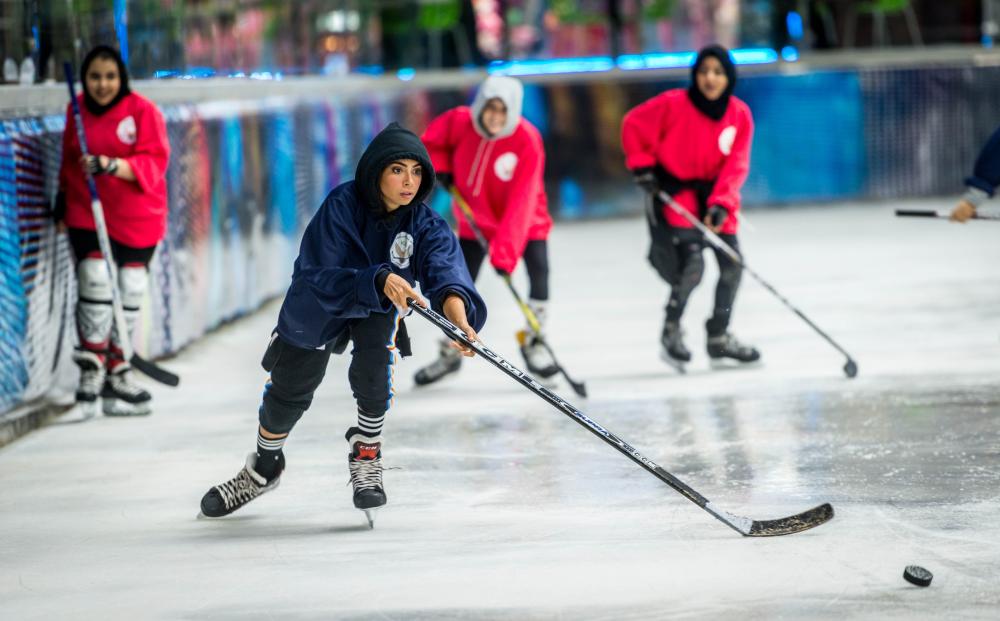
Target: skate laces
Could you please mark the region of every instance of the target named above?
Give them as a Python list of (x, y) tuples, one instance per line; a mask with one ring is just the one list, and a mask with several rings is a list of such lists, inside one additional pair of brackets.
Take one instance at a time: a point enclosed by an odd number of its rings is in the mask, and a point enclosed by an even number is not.
[(245, 467), (233, 479), (216, 487), (227, 509), (244, 504), (259, 495), (261, 486), (252, 478)]
[(381, 457), (368, 460), (360, 460), (352, 458), (349, 463), (350, 479), (349, 483), (353, 486), (354, 490), (358, 491), (366, 489), (380, 489), (382, 485), (382, 471), (383, 469)]
[(101, 389), (105, 380), (105, 375), (102, 368), (94, 368), (81, 370), (79, 389), (80, 392), (91, 394), (97, 394)]
[(131, 382), (127, 372), (123, 372), (116, 374), (109, 374), (106, 379), (115, 392), (121, 395), (135, 397), (145, 395), (145, 390), (136, 384)]

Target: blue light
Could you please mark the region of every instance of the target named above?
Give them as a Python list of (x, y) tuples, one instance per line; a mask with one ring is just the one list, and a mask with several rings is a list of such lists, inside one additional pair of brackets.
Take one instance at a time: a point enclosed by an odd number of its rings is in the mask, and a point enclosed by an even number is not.
[(415, 75), (415, 69), (411, 68), (402, 68), (397, 71), (397, 76), (399, 80), (405, 81), (409, 81), (413, 79)]
[(793, 40), (801, 40), (804, 34), (803, 21), (801, 15), (795, 11), (790, 11), (786, 16), (786, 26), (789, 37)]
[(797, 48), (793, 46), (785, 46), (781, 51), (781, 56), (784, 61), (789, 62), (794, 62), (799, 60), (799, 54)]
[(384, 68), (380, 65), (361, 65), (356, 68), (354, 72), (361, 73), (371, 75), (382, 75), (384, 72)]
[(618, 67), (624, 70), (677, 68), (688, 67), (692, 65), (697, 56), (696, 52), (674, 52), (670, 53), (653, 53), (638, 55), (624, 55), (618, 57)]
[(768, 48), (745, 48), (730, 51), (734, 61), (737, 65), (748, 64), (765, 64), (777, 62), (778, 58), (778, 54), (775, 50)]
[(599, 57), (588, 57), (557, 59), (539, 59), (512, 61), (495, 61), (490, 64), (487, 71), (491, 74), (515, 76), (530, 75), (557, 74), (610, 71), (616, 65), (611, 58), (606, 56)]

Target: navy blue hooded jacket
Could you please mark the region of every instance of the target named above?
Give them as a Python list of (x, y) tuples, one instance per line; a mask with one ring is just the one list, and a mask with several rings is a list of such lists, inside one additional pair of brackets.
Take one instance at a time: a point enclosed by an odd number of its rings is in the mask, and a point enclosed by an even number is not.
[[(277, 330), (282, 340), (301, 348), (320, 348), (334, 341), (344, 342), (345, 330), (352, 321), (368, 317), (372, 313), (393, 312), (393, 305), (378, 287), (390, 271), (404, 278), (412, 285), (419, 281), (422, 292), (436, 311), (443, 312), (442, 305), (448, 294), (456, 294), (463, 299), (469, 324), (479, 332), (486, 320), (486, 306), (473, 285), (455, 236), (441, 217), (422, 202), (434, 185), (434, 172), (427, 151), (417, 136), (393, 122), (376, 136), (360, 159), (354, 179), (333, 189), (305, 229), (292, 279), (279, 315)], [(383, 203), (378, 185), (381, 173), (392, 161), (412, 158), (421, 164), (423, 173), (420, 186), (410, 204), (389, 213)]]
[(966, 179), (966, 185), (984, 192), (987, 196), (992, 197), (996, 189), (1000, 184), (1000, 128), (998, 128), (989, 139), (975, 162), (973, 175)]

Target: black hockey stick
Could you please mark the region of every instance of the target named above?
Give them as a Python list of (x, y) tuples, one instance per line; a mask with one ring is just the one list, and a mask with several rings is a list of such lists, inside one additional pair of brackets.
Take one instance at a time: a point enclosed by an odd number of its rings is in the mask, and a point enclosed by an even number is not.
[(664, 191), (660, 191), (657, 196), (674, 211), (686, 219), (702, 233), (711, 244), (724, 253), (733, 261), (754, 278), (788, 308), (797, 315), (818, 334), (837, 350), (847, 358), (842, 370), (848, 378), (854, 378), (858, 372), (857, 364), (850, 354), (774, 288), (758, 274), (747, 265), (739, 253), (685, 209), (674, 201), (672, 197)]
[[(130, 335), (124, 316), (123, 306), (117, 280), (117, 268), (113, 260), (110, 241), (107, 230), (102, 203), (99, 198), (94, 180), (89, 171), (84, 171), (91, 200), (91, 207), (100, 249), (111, 280), (113, 318), (119, 332), (123, 357), (136, 369), (156, 381), (169, 386), (178, 386), (179, 377), (135, 353), (132, 346)], [(75, 92), (73, 69), (71, 63), (65, 62), (64, 67), (80, 148), (84, 156), (88, 155), (86, 139), (80, 111)]]
[[(552, 358), (557, 370), (567, 381), (575, 393), (580, 396), (586, 398), (587, 392), (584, 383), (573, 380), (556, 357), (552, 349), (545, 339), (541, 337), (541, 327), (536, 315), (524, 301), (514, 286), (510, 274), (504, 274), (502, 278), (510, 291), (532, 330), (539, 341)], [(484, 251), (488, 253), (488, 242), (481, 230), (476, 223), (471, 209), (468, 204), (457, 190), (452, 188), (450, 192), (459, 206), (475, 236)]]
[[(894, 214), (899, 217), (918, 217), (933, 218), (950, 219), (950, 213), (944, 211), (928, 210), (915, 210), (897, 209)], [(1000, 215), (996, 214), (982, 214), (976, 213), (969, 219), (992, 221), (1000, 221)]]
[(420, 307), (408, 299), (409, 308), (438, 327), (451, 339), (468, 347), (516, 381), (527, 388), (691, 501), (733, 529), (745, 536), (760, 537), (793, 534), (821, 525), (834, 517), (834, 509), (828, 502), (802, 513), (778, 519), (759, 521), (731, 514), (717, 507), (702, 495), (652, 461), (645, 457), (623, 440), (603, 427), (557, 395), (478, 341), (471, 341), (461, 329), (433, 310)]

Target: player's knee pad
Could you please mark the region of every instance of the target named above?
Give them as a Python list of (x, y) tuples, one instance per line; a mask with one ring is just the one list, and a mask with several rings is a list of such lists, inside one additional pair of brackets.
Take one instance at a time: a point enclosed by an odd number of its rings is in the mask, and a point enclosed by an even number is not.
[(148, 288), (149, 278), (147, 267), (140, 265), (125, 265), (119, 269), (118, 274), (119, 286), (122, 298), (122, 304), (125, 312), (138, 312)]
[(742, 267), (734, 262), (727, 262), (725, 263), (720, 263), (720, 273), (719, 275), (720, 281), (730, 287), (735, 287), (740, 283), (742, 275)]
[(687, 256), (681, 275), (680, 282), (680, 287), (687, 292), (692, 291), (701, 281), (704, 273), (705, 265), (701, 252), (697, 252)]
[(87, 345), (106, 344), (111, 330), (112, 320), (112, 299), (111, 282), (103, 259), (95, 258), (85, 258), (77, 265), (78, 288), (77, 325), (81, 340)]

